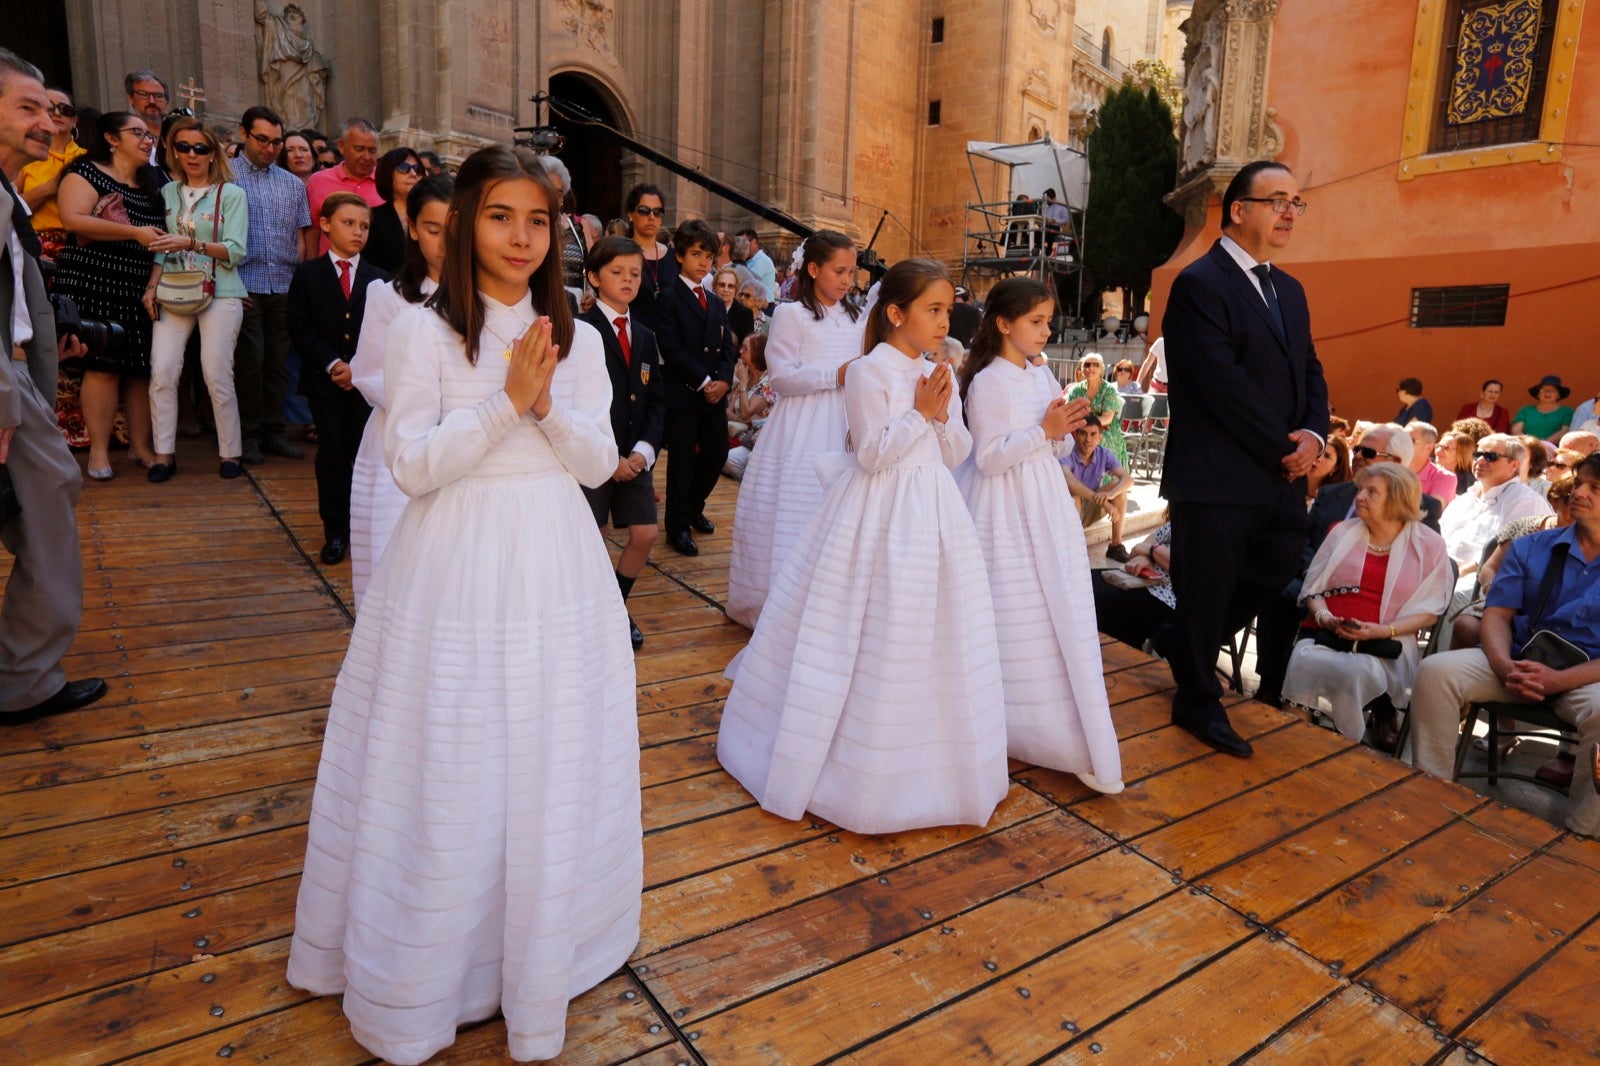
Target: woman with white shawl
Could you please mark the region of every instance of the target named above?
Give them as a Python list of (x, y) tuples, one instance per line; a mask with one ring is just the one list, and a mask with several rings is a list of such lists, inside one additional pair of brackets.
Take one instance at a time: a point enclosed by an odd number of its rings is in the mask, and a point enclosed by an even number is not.
[(1364, 707), (1385, 693), (1395, 707), (1407, 707), (1418, 666), (1417, 633), (1436, 623), (1450, 602), (1454, 576), (1443, 538), (1421, 523), (1421, 487), (1415, 475), (1399, 463), (1387, 462), (1370, 465), (1358, 474), (1355, 516), (1333, 527), (1310, 565), (1300, 599), (1318, 633), (1316, 640), (1302, 640), (1294, 650), (1282, 691), (1287, 701), (1330, 715), (1341, 735), (1358, 742), (1365, 731)]

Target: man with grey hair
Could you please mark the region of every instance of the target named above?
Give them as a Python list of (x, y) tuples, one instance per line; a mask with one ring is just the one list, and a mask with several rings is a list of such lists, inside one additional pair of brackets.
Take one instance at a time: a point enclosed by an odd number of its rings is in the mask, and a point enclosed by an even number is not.
[(1527, 449), (1517, 437), (1503, 434), (1491, 434), (1478, 441), (1472, 468), (1476, 483), (1452, 501), (1441, 517), (1440, 530), (1463, 579), (1477, 572), (1483, 547), (1511, 520), (1550, 514), (1551, 508), (1541, 495), (1519, 480), (1518, 471)]
[(37, 67), (0, 47), (0, 490), (13, 490), (21, 509), (0, 508), (0, 539), (14, 558), (0, 610), (0, 724), (18, 724), (85, 706), (105, 696), (107, 685), (98, 677), (69, 682), (60, 663), (74, 641), (81, 620), (83, 574), (75, 512), (82, 476), (57, 427), (54, 406), (58, 357), (85, 354), (82, 343), (57, 344), (53, 316), (36, 259), (24, 247), (19, 232), (32, 229), (27, 213), (10, 185), (25, 165), (48, 156), (53, 130), (50, 102)]
[(169, 86), (155, 72), (147, 69), (141, 69), (128, 72), (123, 80), (128, 109), (140, 115), (153, 135), (159, 136), (161, 127), (169, 102)]
[(1436, 497), (1447, 504), (1453, 499), (1457, 491), (1456, 475), (1451, 471), (1447, 471), (1433, 462), (1434, 449), (1440, 437), (1438, 429), (1428, 421), (1414, 420), (1404, 426), (1414, 446), (1414, 453), (1408, 467), (1417, 475), (1424, 493)]
[[(337, 144), (341, 159), (339, 164), (312, 174), (306, 183), (309, 213), (314, 225), (324, 200), (335, 191), (346, 191), (358, 195), (372, 208), (384, 203), (374, 178), (378, 155), (377, 129), (368, 119), (352, 116), (344, 121)], [(325, 254), (328, 248), (326, 237), (321, 237), (317, 254)]]

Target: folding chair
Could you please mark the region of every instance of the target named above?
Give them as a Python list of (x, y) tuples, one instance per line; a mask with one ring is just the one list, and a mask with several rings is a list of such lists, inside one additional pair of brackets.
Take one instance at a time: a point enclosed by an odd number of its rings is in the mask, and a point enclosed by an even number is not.
[[(1580, 739), (1577, 729), (1558, 715), (1551, 703), (1530, 703), (1495, 701), (1475, 701), (1470, 704), (1457, 749), (1453, 779), (1458, 781), (1464, 778), (1485, 778), (1491, 787), (1501, 777), (1530, 782), (1564, 792), (1561, 788), (1532, 775), (1500, 769), (1500, 743), (1502, 739), (1529, 736), (1547, 737), (1553, 731), (1576, 745)], [(1487, 768), (1482, 771), (1462, 771), (1465, 761), (1474, 739), (1474, 729), (1480, 716), (1484, 717), (1488, 725), (1487, 742)], [(1519, 728), (1502, 730), (1500, 723), (1502, 717), (1515, 720)]]

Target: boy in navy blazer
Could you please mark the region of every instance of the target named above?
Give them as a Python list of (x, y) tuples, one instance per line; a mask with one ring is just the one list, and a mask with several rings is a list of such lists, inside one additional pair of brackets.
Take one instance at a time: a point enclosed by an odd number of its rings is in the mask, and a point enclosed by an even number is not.
[[(597, 295), (593, 305), (579, 316), (594, 326), (602, 338), (612, 387), (611, 422), (621, 458), (611, 481), (595, 489), (582, 489), (602, 530), (609, 517), (616, 528), (627, 528), (629, 538), (616, 563), (616, 578), (624, 602), (646, 563), (657, 533), (657, 510), (652, 468), (663, 441), (666, 413), (666, 383), (654, 333), (631, 317), (628, 309), (638, 293), (644, 268), (640, 247), (628, 237), (606, 236), (596, 242), (587, 255), (585, 267), (589, 284)], [(635, 650), (643, 645), (644, 635), (629, 617), (630, 637)]]
[(318, 223), (329, 244), (329, 251), (299, 265), (291, 281), (285, 310), (289, 333), (302, 358), (298, 392), (307, 398), (319, 436), (315, 465), (319, 511), (326, 540), (319, 557), (327, 566), (343, 562), (348, 550), (351, 484), (354, 462), (370, 408), (352, 382), (350, 364), (362, 326), (367, 288), (372, 281), (387, 278), (385, 273), (360, 259), (370, 224), (371, 209), (354, 193), (341, 192), (330, 195), (321, 206)]
[(666, 375), (666, 415), (664, 443), (671, 456), (667, 474), (665, 523), (668, 545), (682, 555), (698, 555), (699, 550), (689, 530), (710, 535), (715, 528), (704, 514), (705, 503), (715, 486), (728, 454), (726, 403), (737, 356), (724, 306), (704, 287), (718, 250), (718, 237), (705, 223), (695, 220), (680, 225), (674, 235), (673, 245), (680, 271), (678, 282), (661, 290), (657, 336)]

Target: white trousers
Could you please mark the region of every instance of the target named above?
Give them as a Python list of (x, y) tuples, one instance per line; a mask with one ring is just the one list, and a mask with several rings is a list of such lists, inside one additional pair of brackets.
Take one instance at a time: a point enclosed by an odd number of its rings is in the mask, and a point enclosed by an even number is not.
[(212, 401), (220, 458), (237, 460), (242, 453), (241, 426), (233, 369), (235, 345), (243, 322), (244, 311), (242, 298), (216, 298), (197, 316), (175, 314), (163, 310), (152, 331), (151, 372), (149, 387), (155, 452), (160, 455), (174, 454), (179, 406), (177, 389), (188, 338), (198, 322), (201, 340), (201, 368)]
[[(1464, 705), (1474, 701), (1521, 702), (1506, 691), (1481, 649), (1462, 649), (1428, 657), (1422, 661), (1414, 689), (1411, 709), (1415, 766), (1424, 771), (1447, 780), (1452, 776)], [(1596, 794), (1589, 769), (1596, 744), (1600, 739), (1600, 682), (1568, 691), (1551, 701), (1556, 714), (1579, 730), (1580, 741), (1566, 822), (1568, 829), (1587, 836), (1600, 835), (1600, 794)]]

